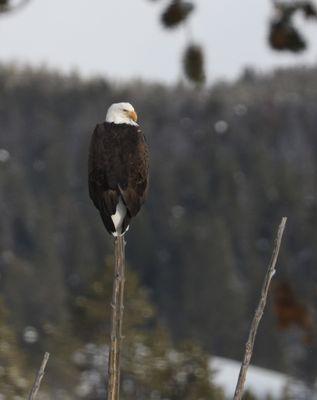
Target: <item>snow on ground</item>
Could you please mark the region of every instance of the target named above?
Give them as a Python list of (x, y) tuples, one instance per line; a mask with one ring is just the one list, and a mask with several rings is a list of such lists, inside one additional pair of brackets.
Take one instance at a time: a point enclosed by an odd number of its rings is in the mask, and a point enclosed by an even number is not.
[[(301, 399), (306, 398), (307, 394), (303, 384), (296, 382), (286, 375), (281, 373), (254, 366), (250, 366), (247, 375), (245, 388), (249, 389), (253, 393), (260, 399), (266, 399), (269, 394), (275, 399), (281, 398), (286, 388), (291, 397), (298, 400)], [(210, 368), (214, 373), (213, 380), (215, 384), (223, 388), (225, 394), (228, 399), (232, 400), (240, 369), (241, 363), (233, 360), (217, 357), (212, 357), (210, 363)]]

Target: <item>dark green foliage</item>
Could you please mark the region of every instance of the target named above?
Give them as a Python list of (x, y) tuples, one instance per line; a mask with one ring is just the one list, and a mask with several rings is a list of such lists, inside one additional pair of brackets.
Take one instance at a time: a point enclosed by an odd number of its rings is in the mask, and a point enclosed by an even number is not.
[(257, 400), (257, 398), (248, 390), (246, 390), (242, 398), (242, 400)]
[(126, 368), (127, 373), (127, 377), (136, 375), (138, 384), (133, 393), (129, 392), (130, 397), (142, 400), (146, 400), (152, 397), (159, 399), (179, 399), (190, 400), (195, 399), (210, 400), (224, 400), (223, 392), (209, 384), (210, 374), (208, 367), (208, 357), (203, 353), (199, 347), (190, 343), (184, 343), (175, 350), (169, 350), (171, 346), (169, 339), (164, 330), (158, 330), (143, 347), (138, 349), (138, 343), (130, 348), (129, 356), (132, 362), (130, 366), (133, 369)]
[(193, 3), (187, 1), (179, 0), (173, 0), (162, 14), (161, 19), (163, 25), (167, 28), (173, 28), (177, 26), (181, 23), (184, 22), (189, 15), (194, 9)]
[(302, 8), (302, 9), (304, 13), (305, 17), (310, 18), (316, 18), (317, 16), (317, 12), (316, 8), (314, 4), (310, 2), (304, 2)]
[(276, 16), (270, 24), (269, 39), (269, 43), (272, 49), (279, 51), (290, 51), (294, 53), (300, 52), (306, 49), (306, 42), (302, 35), (294, 25), (294, 17), (298, 12), (302, 12), (306, 18), (317, 18), (317, 11), (315, 5), (310, 1), (297, 1), (293, 2), (283, 1), (275, 2)]
[(11, 0), (0, 0), (0, 14), (3, 13), (5, 13), (17, 10), (22, 7), (29, 3), (30, 0), (21, 0), (17, 1)]
[(27, 389), (28, 380), (26, 378), (30, 376), (23, 375), (26, 371), (23, 357), (19, 349), (16, 336), (14, 332), (9, 324), (8, 317), (9, 314), (5, 307), (1, 298), (0, 299), (0, 372), (1, 384), (0, 393), (7, 398), (13, 398), (14, 395), (23, 395)]
[(0, 13), (4, 12), (8, 10), (9, 1), (7, 0), (0, 0)]
[(317, 13), (315, 12), (317, 11), (315, 5), (312, 1), (302, 1), (304, 0), (294, 1), (290, 2), (286, 0), (282, 0), (274, 2), (274, 6), (281, 19), (289, 21), (294, 15), (294, 14), (298, 12), (303, 12), (306, 18), (316, 17)]
[(183, 62), (185, 75), (191, 81), (197, 84), (201, 84), (205, 82), (204, 61), (204, 55), (201, 46), (194, 44), (190, 44), (185, 51)]
[[(199, 347), (191, 342), (186, 342), (176, 346), (172, 343), (169, 333), (155, 322), (155, 314), (153, 306), (149, 302), (147, 292), (140, 287), (136, 275), (130, 272), (128, 266), (124, 327), (125, 339), (123, 343), (122, 360), (122, 399), (137, 398), (141, 400), (146, 400), (152, 397), (159, 399), (177, 399), (182, 400), (198, 398), (205, 400), (224, 400), (221, 391), (210, 384), (210, 370), (208, 366), (209, 358)], [(104, 356), (104, 332), (110, 332), (110, 307), (105, 307), (105, 299), (109, 299), (112, 288), (112, 270), (113, 260), (109, 259), (106, 263), (105, 273), (96, 276), (87, 292), (74, 299), (73, 312), (73, 318), (74, 330), (86, 345), (76, 351), (74, 358), (79, 371), (85, 370), (100, 377), (93, 385), (83, 376), (79, 388), (87, 384), (90, 388), (89, 398), (104, 398), (104, 372), (108, 361)]]

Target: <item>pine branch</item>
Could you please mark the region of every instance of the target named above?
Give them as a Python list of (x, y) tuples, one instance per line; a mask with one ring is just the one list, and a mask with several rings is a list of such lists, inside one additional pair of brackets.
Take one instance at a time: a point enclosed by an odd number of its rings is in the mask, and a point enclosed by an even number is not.
[(276, 238), (272, 255), (267, 271), (262, 288), (260, 301), (254, 315), (251, 326), (248, 339), (245, 347), (245, 351), (244, 358), (242, 363), (236, 388), (233, 400), (241, 400), (243, 393), (247, 372), (251, 359), (256, 335), (260, 321), (263, 315), (266, 303), (271, 280), (274, 275), (276, 271), (275, 268), (278, 256), (282, 238), (286, 223), (287, 219), (286, 217), (283, 217), (279, 226)]
[(36, 378), (29, 396), (28, 399), (29, 400), (34, 400), (36, 397), (40, 387), (42, 379), (43, 379), (45, 373), (45, 369), (50, 355), (48, 352), (45, 352), (40, 368), (38, 371)]
[(1, 8), (0, 9), (0, 16), (1, 14), (5, 14), (12, 13), (18, 11), (26, 6), (31, 0), (21, 0), (19, 3), (14, 6), (6, 5)]
[(123, 304), (124, 296), (125, 270), (125, 242), (123, 236), (120, 236), (115, 239), (115, 267), (112, 300), (111, 308), (112, 306), (111, 327), (111, 337), (109, 354), (108, 373), (108, 389), (107, 400), (119, 400), (120, 378), (120, 358), (122, 335), (123, 312), (124, 308)]

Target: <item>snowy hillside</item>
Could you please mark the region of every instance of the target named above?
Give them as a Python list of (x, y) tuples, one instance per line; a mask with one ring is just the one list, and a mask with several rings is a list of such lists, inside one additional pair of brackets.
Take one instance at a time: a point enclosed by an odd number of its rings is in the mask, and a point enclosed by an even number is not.
[[(288, 393), (293, 398), (297, 400), (302, 399), (316, 399), (316, 396), (313, 397), (311, 393), (308, 395), (307, 390), (301, 382), (296, 382), (288, 376), (284, 374), (258, 367), (250, 366), (247, 376), (246, 384), (246, 388), (256, 395), (259, 399), (264, 400), (270, 395), (274, 399), (280, 399), (284, 393)], [(228, 399), (232, 399), (239, 374), (241, 364), (236, 361), (218, 357), (213, 357), (210, 362), (211, 369), (215, 372), (214, 379), (214, 383), (222, 387)]]

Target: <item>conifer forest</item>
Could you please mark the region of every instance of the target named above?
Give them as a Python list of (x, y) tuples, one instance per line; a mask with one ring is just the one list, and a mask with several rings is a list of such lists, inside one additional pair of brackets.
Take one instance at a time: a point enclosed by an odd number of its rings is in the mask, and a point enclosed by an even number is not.
[(212, 383), (215, 372), (208, 372), (207, 364), (213, 355), (241, 360), (249, 327), (272, 248), (275, 228), (283, 215), (288, 215), (288, 225), (280, 255), (278, 273), (274, 280), (267, 307), (257, 339), (252, 361), (257, 365), (284, 372), (313, 385), (316, 374), (317, 339), (315, 314), (317, 305), (316, 240), (317, 92), (317, 69), (280, 70), (268, 75), (258, 75), (249, 70), (232, 84), (221, 83), (199, 91), (179, 85), (173, 87), (139, 82), (128, 85), (114, 85), (103, 79), (82, 79), (75, 75), (62, 75), (44, 70), (24, 69), (2, 65), (0, 71), (0, 213), (1, 217), (0, 232), (0, 361), (1, 393), (4, 399), (24, 399), (45, 350), (52, 354), (42, 388), (42, 398), (67, 399), (104, 399), (107, 341), (113, 268), (113, 245), (88, 197), (87, 182), (87, 148), (94, 125), (105, 118), (105, 105), (121, 99), (133, 99), (151, 151), (151, 187), (148, 200), (127, 234), (127, 289), (125, 303), (122, 398), (155, 399), (223, 399), (222, 389)]
[[(0, 0), (0, 247), (0, 400), (317, 400), (317, 82), (316, 51), (317, 4), (315, 0), (267, 0), (256, 4), (251, 0), (212, 2), (197, 0), (115, 0), (85, 2), (72, 0)], [(96, 123), (104, 136), (90, 145)], [(110, 120), (105, 116), (111, 105)]]

